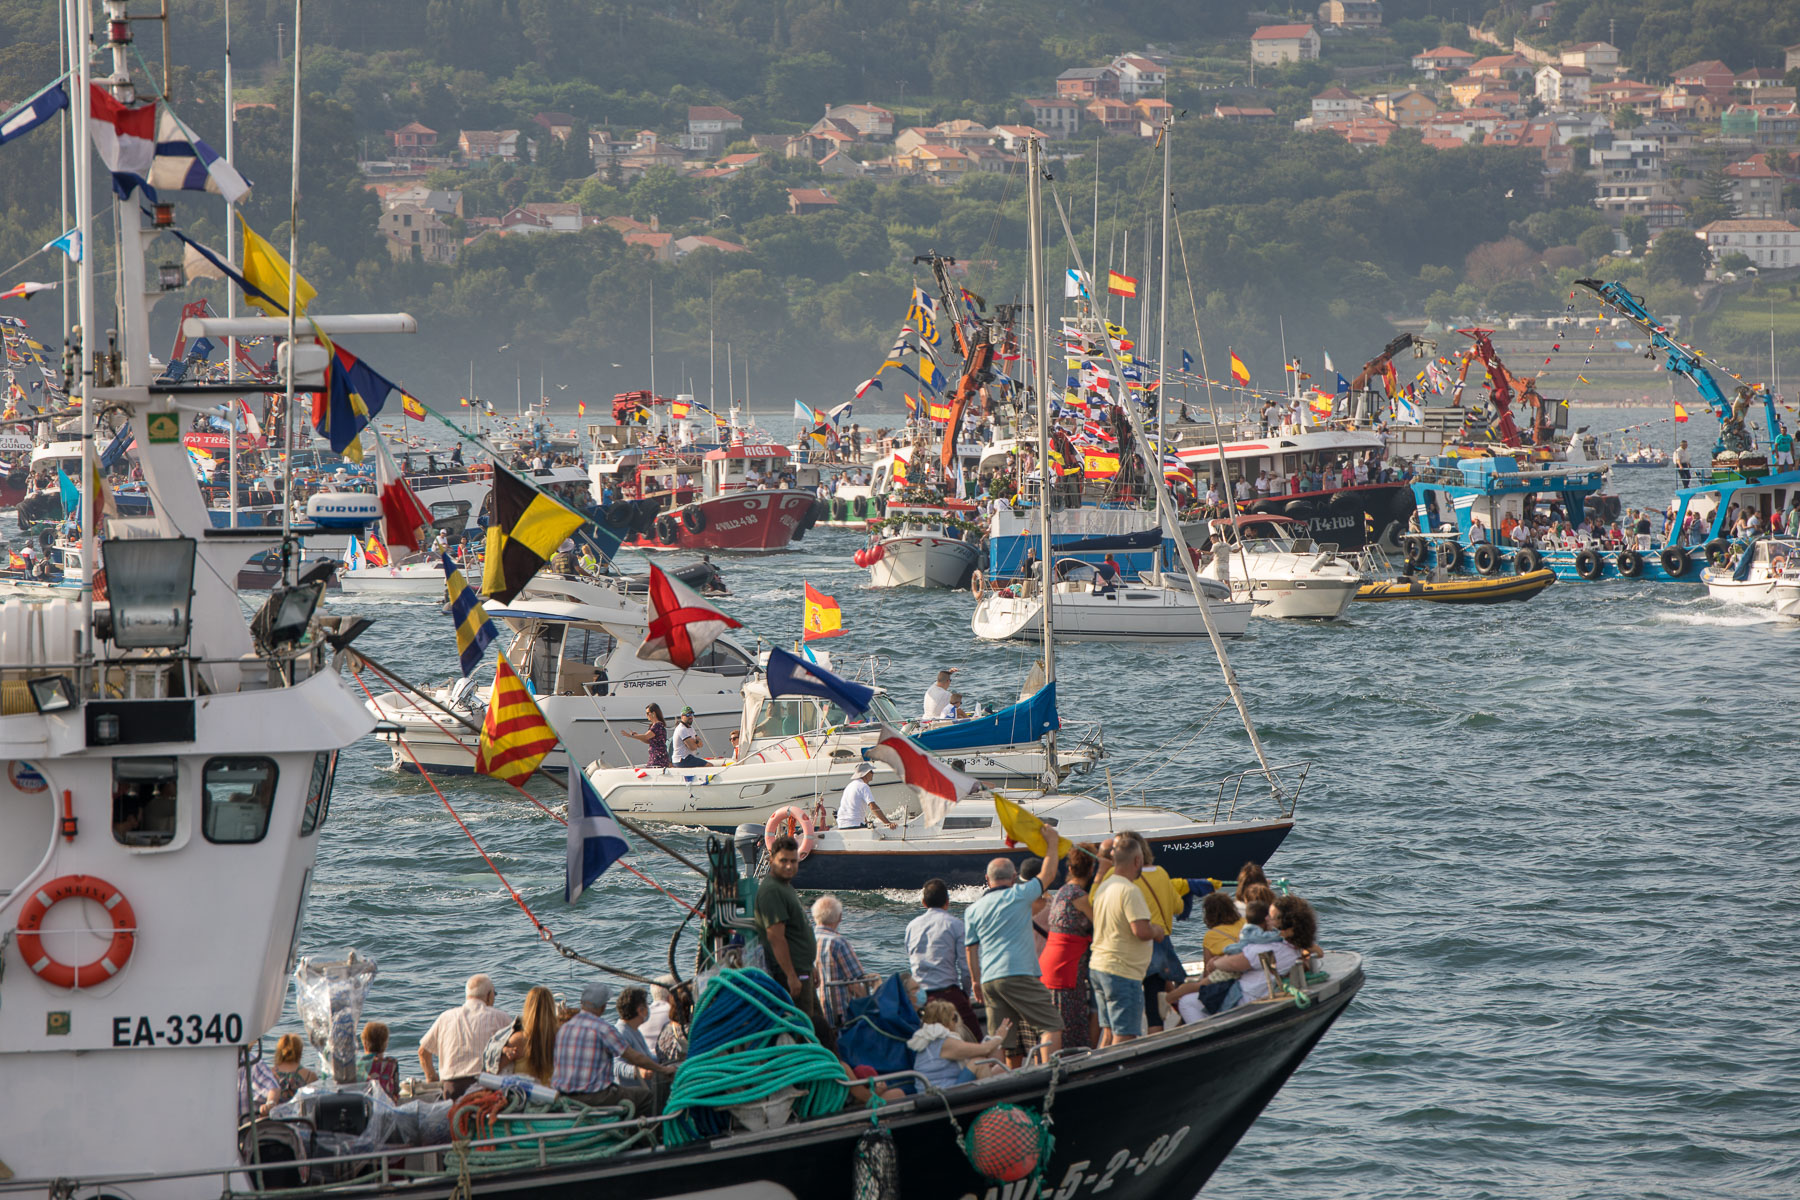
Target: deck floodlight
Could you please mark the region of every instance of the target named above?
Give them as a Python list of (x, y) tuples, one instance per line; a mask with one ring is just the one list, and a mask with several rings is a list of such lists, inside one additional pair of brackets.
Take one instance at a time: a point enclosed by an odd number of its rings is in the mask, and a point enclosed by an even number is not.
[(40, 714), (64, 711), (75, 707), (75, 691), (73, 683), (67, 675), (58, 674), (28, 681), (28, 686), (35, 709)]
[(103, 543), (103, 560), (106, 568), (113, 643), (123, 649), (180, 648), (188, 643), (191, 625), (191, 609), (197, 542), (191, 538), (124, 539), (108, 538)]
[(253, 634), (264, 647), (272, 649), (296, 643), (305, 635), (315, 612), (323, 597), (325, 585), (322, 580), (275, 588), (252, 622)]

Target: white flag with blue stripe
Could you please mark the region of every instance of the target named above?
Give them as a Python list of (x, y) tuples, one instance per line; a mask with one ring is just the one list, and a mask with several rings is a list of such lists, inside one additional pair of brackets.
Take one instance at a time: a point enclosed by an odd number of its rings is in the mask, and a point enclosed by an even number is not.
[(148, 179), (151, 188), (210, 192), (222, 195), (227, 201), (236, 202), (250, 192), (250, 185), (232, 165), (198, 137), (191, 134), (166, 105), (160, 109), (154, 158)]
[(59, 111), (69, 107), (69, 96), (63, 80), (59, 79), (36, 94), (0, 118), (0, 145), (10, 141), (46, 122)]
[(566, 902), (571, 904), (615, 862), (629, 852), (629, 846), (618, 823), (578, 766), (571, 761), (568, 772), (569, 784), (567, 827), (567, 874), (565, 892)]

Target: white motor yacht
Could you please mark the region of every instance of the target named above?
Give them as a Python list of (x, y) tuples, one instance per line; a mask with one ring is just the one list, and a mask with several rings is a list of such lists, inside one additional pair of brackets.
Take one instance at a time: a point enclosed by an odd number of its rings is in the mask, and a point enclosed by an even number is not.
[[(1102, 585), (1096, 568), (1077, 559), (1062, 559), (1057, 561), (1052, 615), (1057, 641), (1175, 641), (1204, 639), (1207, 635), (1205, 619), (1186, 585), (1174, 586), (1172, 578), (1142, 577), (1137, 581)], [(985, 640), (1042, 640), (1042, 596), (1034, 579), (1021, 583), (983, 592), (971, 621), (974, 634)], [(1201, 583), (1213, 622), (1222, 637), (1239, 637), (1246, 633), (1253, 606), (1249, 600), (1235, 601), (1228, 587), (1203, 577)]]
[(1339, 555), (1337, 545), (1295, 535), (1293, 521), (1279, 517), (1260, 517), (1243, 523), (1243, 537), (1234, 541), (1231, 521), (1215, 519), (1212, 523), (1212, 561), (1230, 582), (1233, 599), (1252, 602), (1257, 617), (1335, 620), (1343, 615), (1370, 577), (1358, 566)]
[(1699, 577), (1713, 600), (1754, 607), (1778, 607), (1778, 589), (1784, 583), (1800, 584), (1800, 542), (1785, 539), (1763, 538), (1725, 563), (1703, 569)]

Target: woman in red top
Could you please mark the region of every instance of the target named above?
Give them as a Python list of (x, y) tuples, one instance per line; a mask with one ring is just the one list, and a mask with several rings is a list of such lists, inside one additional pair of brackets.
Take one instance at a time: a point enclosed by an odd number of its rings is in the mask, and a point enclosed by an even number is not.
[(1094, 933), (1089, 893), (1097, 865), (1097, 847), (1079, 844), (1068, 853), (1069, 881), (1050, 898), (1047, 917), (1048, 937), (1040, 955), (1041, 978), (1063, 1018), (1065, 1048), (1087, 1047), (1095, 1044), (1089, 1000), (1089, 954)]

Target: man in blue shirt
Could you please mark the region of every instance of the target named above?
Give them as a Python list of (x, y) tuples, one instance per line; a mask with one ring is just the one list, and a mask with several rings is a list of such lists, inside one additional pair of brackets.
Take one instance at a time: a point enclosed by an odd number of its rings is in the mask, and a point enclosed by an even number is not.
[(910, 965), (915, 982), (924, 989), (928, 1000), (947, 999), (957, 1010), (973, 1038), (980, 1039), (982, 1026), (972, 1007), (968, 991), (971, 984), (964, 947), (966, 935), (965, 923), (949, 912), (948, 887), (942, 879), (930, 879), (923, 887), (920, 900), (924, 911), (907, 925), (906, 942)]
[[(1010, 1019), (1013, 1025), (1005, 1047), (1008, 1064), (1017, 1068), (1023, 1059), (1016, 1029), (1024, 1021), (1041, 1031), (1039, 1046), (1046, 1059), (1061, 1049), (1063, 1024), (1059, 1010), (1042, 983), (1032, 928), (1032, 914), (1043, 905), (1046, 887), (1053, 886), (1061, 865), (1060, 859), (1047, 863), (1037, 878), (1020, 884), (1014, 863), (1005, 857), (991, 860), (986, 873), (989, 890), (964, 912), (966, 951), (976, 1002), (986, 1004), (989, 1028), (999, 1029), (1001, 1021)], [(1041, 826), (1046, 845), (1056, 846), (1058, 836), (1052, 825)]]

